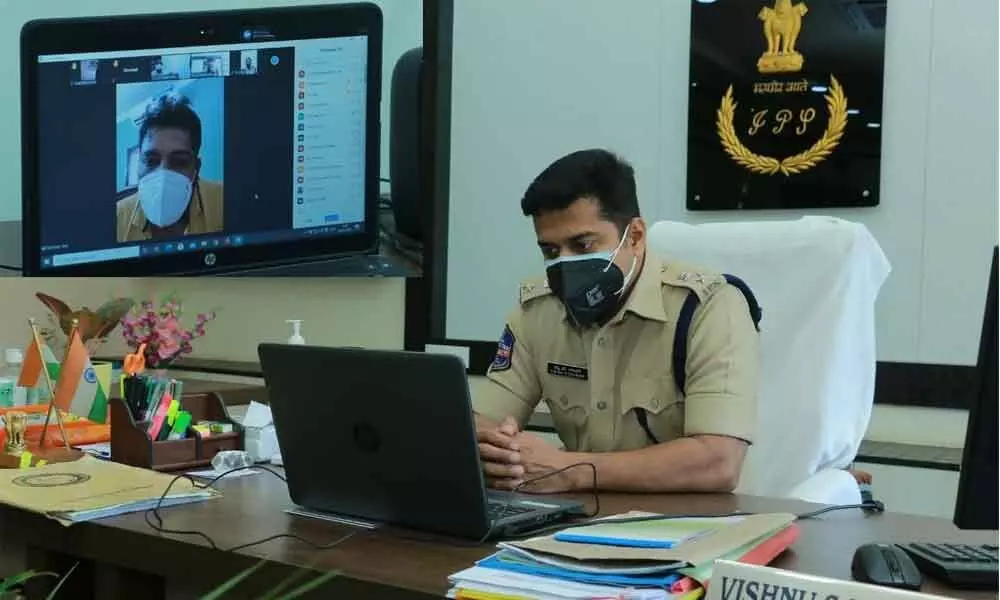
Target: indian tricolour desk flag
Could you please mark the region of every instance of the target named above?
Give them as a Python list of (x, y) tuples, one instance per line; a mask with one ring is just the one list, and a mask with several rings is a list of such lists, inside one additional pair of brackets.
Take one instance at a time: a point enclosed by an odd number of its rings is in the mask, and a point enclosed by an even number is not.
[(107, 392), (100, 384), (86, 348), (81, 339), (78, 332), (74, 330), (70, 339), (65, 359), (61, 366), (55, 392), (54, 404), (57, 408), (76, 416), (85, 418), (97, 423), (106, 423), (108, 403)]
[[(38, 345), (37, 339), (33, 339), (24, 358), (17, 383), (19, 387), (33, 388), (39, 385), (43, 364), (54, 382), (59, 375), (59, 362), (47, 344)], [(45, 396), (49, 391), (45, 389)]]

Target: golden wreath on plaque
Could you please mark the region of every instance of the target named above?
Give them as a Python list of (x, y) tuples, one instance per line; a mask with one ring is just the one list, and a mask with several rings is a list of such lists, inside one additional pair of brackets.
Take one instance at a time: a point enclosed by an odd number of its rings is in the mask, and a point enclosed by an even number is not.
[[(799, 75), (807, 60), (795, 47), (809, 9), (804, 1), (793, 4), (793, 0), (776, 0), (774, 7), (766, 6), (759, 11), (758, 18), (762, 23), (765, 48), (756, 65), (759, 73), (769, 77), (753, 83), (752, 90), (756, 99), (773, 97), (778, 100), (765, 108), (754, 108), (748, 128), (738, 132), (735, 117), (739, 104), (734, 96), (733, 85), (729, 85), (716, 112), (716, 130), (723, 149), (733, 161), (751, 173), (771, 176), (780, 174), (789, 177), (809, 170), (827, 158), (838, 147), (847, 125), (848, 111), (847, 97), (842, 85), (832, 73), (829, 77), (829, 86), (825, 86), (825, 108), (828, 118), (825, 130), (808, 146), (810, 125), (817, 117), (817, 108), (810, 107), (794, 110), (781, 106), (781, 94), (806, 94), (815, 89), (807, 79)], [(749, 148), (744, 141), (761, 133), (782, 134), (794, 129), (795, 138), (803, 138), (803, 151), (787, 156), (769, 156), (757, 153)]]

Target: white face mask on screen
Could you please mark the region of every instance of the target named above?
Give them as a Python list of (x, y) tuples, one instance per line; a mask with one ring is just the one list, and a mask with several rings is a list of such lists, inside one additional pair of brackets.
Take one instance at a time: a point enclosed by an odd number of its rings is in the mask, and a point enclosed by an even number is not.
[(161, 167), (149, 173), (140, 179), (138, 187), (139, 201), (143, 211), (149, 222), (158, 227), (165, 227), (175, 224), (181, 217), (187, 208), (191, 198), (192, 184), (188, 177), (180, 173)]

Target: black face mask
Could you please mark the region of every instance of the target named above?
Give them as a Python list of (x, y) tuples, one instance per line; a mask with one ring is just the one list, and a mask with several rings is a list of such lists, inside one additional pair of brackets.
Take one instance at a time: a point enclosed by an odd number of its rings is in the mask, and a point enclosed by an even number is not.
[(570, 317), (578, 326), (585, 327), (606, 322), (615, 314), (620, 307), (621, 296), (625, 283), (625, 276), (622, 271), (604, 252), (590, 255), (560, 259), (551, 262), (546, 269), (547, 280), (551, 290), (564, 304)]

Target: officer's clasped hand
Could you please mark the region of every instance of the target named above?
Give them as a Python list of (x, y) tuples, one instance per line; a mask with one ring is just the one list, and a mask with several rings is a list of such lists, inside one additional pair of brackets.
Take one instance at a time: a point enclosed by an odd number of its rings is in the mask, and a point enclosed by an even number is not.
[(524, 473), (517, 436), (519, 432), (519, 426), (513, 418), (507, 417), (496, 427), (482, 427), (478, 431), (479, 450), (487, 482), (490, 487), (509, 489), (511, 485), (523, 479)]

